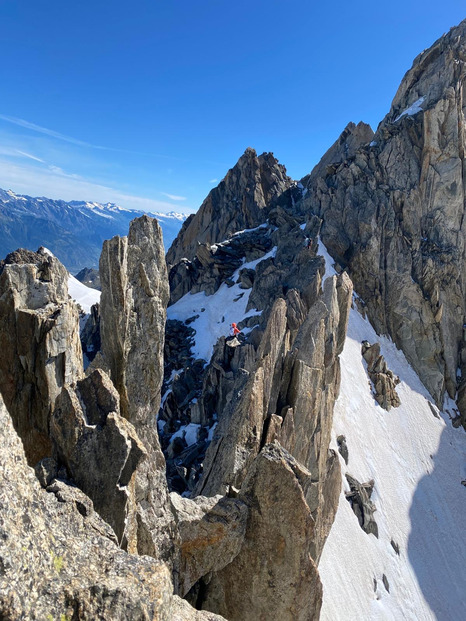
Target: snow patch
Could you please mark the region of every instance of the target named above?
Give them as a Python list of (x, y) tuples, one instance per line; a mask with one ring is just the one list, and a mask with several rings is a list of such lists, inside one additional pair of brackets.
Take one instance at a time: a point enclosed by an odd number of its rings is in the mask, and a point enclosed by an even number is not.
[(231, 237), (235, 237), (245, 233), (248, 233), (256, 231), (263, 228), (267, 228), (268, 226), (268, 222), (266, 222), (254, 228), (241, 230), (234, 233)]
[[(224, 282), (213, 295), (208, 296), (203, 292), (187, 294), (167, 309), (167, 319), (172, 319), (184, 322), (189, 318), (199, 315), (190, 325), (196, 332), (192, 349), (193, 357), (209, 361), (212, 355), (214, 346), (220, 337), (229, 335), (229, 328), (232, 322), (240, 323), (245, 318), (260, 315), (261, 311), (252, 309), (246, 312), (251, 289), (241, 289), (238, 283), (229, 288)], [(255, 269), (259, 263), (276, 255), (277, 247), (275, 247), (259, 259), (245, 263), (232, 274), (232, 280), (236, 281), (241, 269)]]
[(409, 107), (402, 112), (394, 121), (395, 123), (405, 115), (412, 116), (422, 111), (423, 111), (421, 105), (424, 101), (426, 97), (422, 96)]
[(86, 286), (71, 275), (69, 275), (68, 282), (68, 290), (69, 294), (81, 307), (86, 314), (90, 313), (91, 306), (96, 303), (100, 302), (101, 292)]
[(171, 442), (178, 437), (184, 437), (187, 444), (187, 446), (191, 446), (197, 442), (198, 433), (201, 426), (200, 424), (190, 423), (187, 425), (181, 426), (180, 429), (171, 436)]

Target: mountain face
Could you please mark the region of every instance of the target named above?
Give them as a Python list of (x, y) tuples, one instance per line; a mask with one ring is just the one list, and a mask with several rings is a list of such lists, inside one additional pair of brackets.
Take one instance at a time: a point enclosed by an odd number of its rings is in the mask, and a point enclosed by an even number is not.
[(466, 63), (466, 20), (420, 55), (404, 79), (388, 114), (374, 134), (367, 125), (350, 123), (314, 170), (297, 184), (272, 155), (247, 150), (193, 217), (187, 218), (165, 259), (160, 226), (148, 215), (132, 220), (128, 236), (105, 241), (100, 259), (101, 296), (80, 336), (99, 350), (87, 370), (83, 370), (77, 307), (69, 297), (90, 299), (48, 251), (17, 250), (0, 263), (2, 354), (0, 361), (0, 419), (2, 423), (0, 507), (0, 618), (41, 618), (50, 613), (78, 619), (281, 619), (285, 620), (464, 619), (464, 564), (466, 545), (460, 529), (466, 513), (464, 454), (465, 301), (464, 280), (464, 127), (462, 92)]
[(464, 21), (418, 57), (402, 81), (389, 112), (369, 144), (363, 144), (349, 157), (339, 157), (323, 171), (321, 166), (304, 181), (305, 196), (298, 207), (301, 214), (313, 213), (322, 219), (321, 237), (331, 254), (350, 275), (377, 332), (390, 335), (405, 354), (438, 404), (442, 404), (445, 393), (456, 399), (463, 423), (466, 419), (466, 345), (464, 329), (466, 314), (465, 184), (465, 131), (463, 87), (466, 75), (466, 25)]
[[(35, 198), (20, 195), (0, 189), (0, 256), (4, 256), (20, 247), (34, 249), (43, 246), (50, 249), (53, 253), (72, 273), (76, 273), (86, 267), (97, 269), (103, 241), (117, 235), (127, 234), (130, 221), (142, 215), (140, 211), (125, 209), (111, 203), (104, 204), (75, 201), (68, 202), (44, 198)], [(183, 214), (172, 213), (156, 214), (163, 229), (165, 246), (169, 247), (185, 218)]]

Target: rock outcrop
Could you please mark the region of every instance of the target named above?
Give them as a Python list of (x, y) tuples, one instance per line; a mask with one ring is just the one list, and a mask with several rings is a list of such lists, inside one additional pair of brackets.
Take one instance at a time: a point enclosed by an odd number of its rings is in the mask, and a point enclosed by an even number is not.
[(41, 459), (52, 454), (52, 446), (49, 435), (50, 420), (56, 399), (63, 387), (82, 376), (83, 370), (77, 306), (68, 298), (67, 271), (57, 259), (41, 248), (37, 253), (24, 250), (19, 250), (7, 256), (0, 266), (0, 338), (2, 345), (2, 354), (0, 358), (0, 391), (11, 414), (15, 427), (23, 442), (29, 463), (33, 466)]
[(374, 136), (372, 128), (367, 124), (361, 121), (357, 125), (351, 122), (346, 127), (337, 140), (322, 157), (309, 176), (304, 177), (301, 182), (305, 188), (311, 181), (321, 176), (325, 176), (334, 172), (341, 162), (350, 158), (354, 157), (360, 147), (370, 144)]
[(298, 464), (288, 452), (278, 445), (269, 444), (264, 447), (250, 470), (238, 498), (249, 507), (249, 516), (243, 546), (233, 561), (222, 570), (214, 573), (199, 588), (197, 603), (204, 609), (217, 611), (231, 621), (242, 621), (246, 619), (269, 619), (274, 617), (287, 621), (310, 621), (318, 619), (322, 598), (322, 589), (316, 565), (310, 556), (314, 534), (314, 521), (305, 499), (305, 490), (311, 483), (311, 473)]
[[(343, 347), (352, 295), (352, 284), (346, 274), (328, 278), (323, 283), (324, 260), (316, 254), (320, 221), (312, 216), (303, 225), (292, 213), (293, 202), (301, 191), (293, 185), (266, 212), (268, 221), (256, 222), (257, 229), (240, 233), (221, 243), (200, 245), (193, 261), (183, 259), (171, 269), (171, 281), (175, 301), (188, 292), (206, 291), (205, 306), (220, 287), (240, 286), (248, 297), (247, 309), (256, 308), (262, 314), (240, 322), (239, 327), (250, 333), (239, 341), (240, 346), (232, 348), (225, 337), (219, 338), (202, 376), (202, 387), (189, 380), (189, 368), (181, 374), (176, 368), (178, 356), (166, 370), (167, 396), (159, 419), (164, 420), (162, 440), (169, 464), (172, 460), (178, 473), (191, 471), (183, 480), (194, 499), (219, 495), (237, 496), (250, 509), (245, 538), (238, 555), (222, 569), (214, 569), (192, 586), (187, 598), (194, 604), (234, 619), (247, 618), (267, 618), (274, 614), (284, 619), (317, 618), (321, 600), (321, 589), (317, 565), (336, 510), (341, 484), (339, 462), (334, 452), (329, 450), (333, 408), (339, 387), (339, 356)], [(187, 426), (194, 422), (212, 438), (211, 442), (205, 438), (186, 448), (180, 433), (176, 433), (176, 445), (168, 439), (176, 428), (176, 420)], [(298, 516), (285, 536), (280, 530), (265, 488), (273, 491), (274, 502), (283, 516), (296, 510)], [(270, 548), (264, 541), (264, 554), (254, 548), (253, 541), (272, 532)], [(195, 338), (196, 317), (188, 318), (185, 325), (187, 341)], [(193, 474), (192, 455), (201, 455), (207, 445), (207, 452), (200, 468)], [(240, 265), (253, 260), (253, 269), (241, 274)], [(278, 563), (273, 558), (278, 548), (288, 550)], [(307, 532), (305, 545), (300, 537)], [(183, 230), (179, 242), (183, 244)]]
[(350, 487), (350, 491), (344, 493), (348, 501), (349, 501), (361, 527), (367, 534), (372, 534), (378, 538), (378, 526), (372, 514), (377, 510), (371, 498), (374, 486), (374, 480), (362, 484), (349, 474), (345, 474), (346, 478)]
[(249, 514), (248, 506), (243, 500), (218, 496), (208, 498), (201, 496), (194, 499), (182, 498), (177, 492), (170, 495), (175, 512), (180, 541), (179, 592), (182, 596), (186, 596), (192, 587), (201, 579), (223, 569), (238, 555), (243, 545)]
[(83, 492), (91, 498), (98, 513), (115, 531), (118, 542), (122, 544), (125, 531), (131, 490), (134, 484), (134, 474), (141, 461), (146, 457), (147, 453), (133, 426), (119, 414), (119, 396), (109, 378), (101, 370), (95, 370), (89, 376), (78, 382), (76, 388), (64, 387), (56, 401), (55, 408), (51, 421), (50, 431), (58, 461), (65, 465), (72, 478)]
[(156, 418), (159, 407), (163, 375), (163, 358), (166, 311), (169, 296), (167, 274), (165, 265), (162, 232), (156, 220), (146, 216), (131, 221), (128, 237), (116, 237), (104, 243), (100, 264), (102, 294), (101, 299), (101, 356), (96, 357), (92, 366), (107, 369), (119, 394), (121, 415), (132, 423), (146, 450), (147, 456), (138, 468), (135, 476), (125, 533), (126, 545), (130, 551), (151, 555), (169, 561), (173, 560), (174, 523), (169, 501), (165, 473), (165, 462), (158, 439)]
[(464, 421), (466, 369), (461, 353), (464, 349), (464, 325), (466, 321), (466, 293), (464, 279), (466, 271), (465, 230), (465, 206), (466, 188), (464, 179), (465, 153), (464, 86), (466, 71), (466, 22), (462, 22), (416, 58), (403, 80), (393, 101), (390, 111), (380, 125), (370, 144), (363, 145), (339, 164), (313, 174), (307, 179), (306, 194), (297, 209), (303, 213), (314, 213), (323, 220), (321, 236), (329, 251), (339, 264), (347, 268), (357, 291), (366, 304), (369, 317), (378, 332), (388, 334), (403, 351), (429, 391), (441, 406), (446, 391), (454, 399), (458, 392), (458, 402)]
[(180, 232), (167, 253), (167, 264), (172, 267), (183, 258), (192, 260), (196, 254), (198, 243), (212, 244), (225, 240), (228, 236), (241, 230), (253, 228), (263, 223), (267, 218), (266, 209), (271, 203), (276, 198), (293, 183), (286, 173), (285, 168), (280, 165), (272, 153), (264, 153), (258, 157), (254, 149), (248, 148), (218, 186), (211, 191), (195, 215), (191, 216), (184, 222)]
[(104, 620), (151, 619), (189, 621), (212, 621), (222, 618), (210, 613), (196, 611), (173, 594), (170, 572), (165, 565), (146, 556), (131, 556), (117, 547), (111, 529), (94, 511), (90, 500), (76, 488), (56, 479), (49, 487), (50, 493), (42, 490), (32, 470), (28, 467), (22, 444), (13, 427), (11, 419), (0, 396), (0, 423), (2, 430), (0, 449), (0, 617), (6, 621), (33, 620), (68, 618)]
[(396, 387), (400, 381), (398, 377), (394, 375), (392, 371), (388, 369), (386, 362), (380, 351), (380, 344), (375, 342), (372, 346), (368, 341), (363, 341), (361, 351), (362, 355), (367, 364), (367, 370), (373, 386), (374, 396), (379, 405), (388, 411), (393, 407), (397, 407), (401, 404), (400, 399), (396, 391)]

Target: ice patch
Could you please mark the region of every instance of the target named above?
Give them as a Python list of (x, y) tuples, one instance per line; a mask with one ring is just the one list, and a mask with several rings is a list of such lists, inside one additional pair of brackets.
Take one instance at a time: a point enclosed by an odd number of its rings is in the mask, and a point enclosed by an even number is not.
[(394, 121), (395, 123), (405, 115), (412, 116), (422, 111), (423, 110), (421, 106), (421, 105), (424, 101), (426, 97), (422, 96), (415, 102), (409, 107), (402, 112)]

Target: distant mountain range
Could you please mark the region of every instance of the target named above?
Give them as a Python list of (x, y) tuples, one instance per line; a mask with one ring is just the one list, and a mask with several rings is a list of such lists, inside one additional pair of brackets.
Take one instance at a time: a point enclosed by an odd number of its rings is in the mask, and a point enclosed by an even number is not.
[[(73, 275), (85, 267), (97, 268), (103, 241), (117, 235), (127, 235), (130, 221), (142, 215), (141, 211), (127, 209), (112, 203), (103, 204), (94, 202), (56, 200), (43, 197), (35, 198), (0, 189), (0, 258), (20, 247), (36, 250), (40, 246), (44, 246), (51, 250)], [(166, 214), (150, 213), (158, 219), (163, 231), (165, 249), (169, 248), (187, 215), (181, 213), (171, 212)]]

